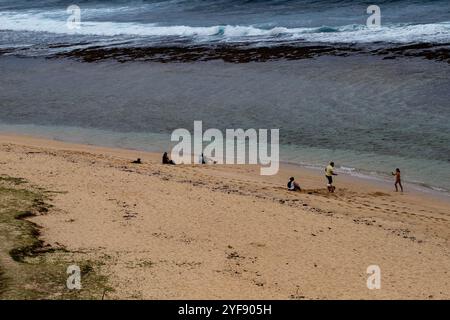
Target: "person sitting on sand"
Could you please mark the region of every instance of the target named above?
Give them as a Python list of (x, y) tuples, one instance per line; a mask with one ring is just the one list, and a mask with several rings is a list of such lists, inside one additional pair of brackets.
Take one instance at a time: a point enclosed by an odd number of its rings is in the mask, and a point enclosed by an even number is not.
[(202, 153), (199, 157), (199, 164), (217, 164), (217, 161), (209, 158), (207, 157)]
[(326, 172), (326, 176), (328, 183), (327, 187), (329, 192), (333, 193), (335, 191), (335, 187), (331, 184), (333, 184), (333, 180), (332, 176), (335, 175), (335, 176), (338, 174), (334, 173), (334, 162), (330, 162), (330, 164), (326, 167), (325, 172)]
[(295, 181), (294, 177), (291, 177), (289, 180), (288, 184), (287, 185), (289, 191), (301, 191), (301, 189), (298, 183), (296, 182)]
[(175, 165), (175, 162), (174, 161), (169, 159), (167, 152), (164, 152), (162, 159), (162, 163), (165, 164)]
[(396, 185), (399, 185), (401, 189), (401, 192), (403, 192), (403, 188), (401, 182), (401, 175), (399, 167), (398, 169), (397, 167), (395, 172), (391, 172), (393, 173), (391, 174), (395, 176), (395, 188), (397, 193), (398, 191), (398, 186)]
[(206, 164), (207, 162), (207, 158), (205, 157), (203, 153), (202, 152), (199, 158), (199, 163), (202, 164)]
[(141, 159), (139, 158), (136, 160), (132, 161), (133, 164), (142, 164)]

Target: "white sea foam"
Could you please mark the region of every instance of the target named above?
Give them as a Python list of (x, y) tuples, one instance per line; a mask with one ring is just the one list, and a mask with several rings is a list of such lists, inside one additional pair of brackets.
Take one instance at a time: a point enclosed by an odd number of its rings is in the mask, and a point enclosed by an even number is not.
[(316, 42), (349, 43), (391, 42), (396, 43), (421, 42), (430, 42), (441, 43), (450, 41), (450, 22), (426, 24), (399, 24), (386, 26), (376, 29), (370, 29), (363, 25), (348, 25), (339, 27), (295, 28), (277, 27), (266, 29), (253, 26), (233, 25), (197, 27), (183, 25), (163, 26), (152, 23), (142, 23), (95, 21), (82, 20), (80, 29), (69, 29), (66, 25), (67, 14), (30, 12), (25, 13), (13, 12), (0, 12), (0, 30), (47, 32), (45, 33), (109, 36), (127, 35), (131, 37), (136, 36), (164, 37), (173, 36), (199, 38), (207, 38), (212, 37), (230, 41), (238, 41), (244, 38), (248, 40), (253, 38), (259, 41), (267, 38), (271, 40), (275, 37), (279, 37), (283, 39), (300, 40)]

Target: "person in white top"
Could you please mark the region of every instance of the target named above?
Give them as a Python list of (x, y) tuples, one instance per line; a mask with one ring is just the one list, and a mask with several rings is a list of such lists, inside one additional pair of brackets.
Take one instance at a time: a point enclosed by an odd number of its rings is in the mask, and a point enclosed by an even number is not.
[(291, 177), (287, 185), (289, 191), (301, 191), (301, 189), (298, 183), (296, 182), (295, 181), (294, 177)]
[(328, 183), (327, 188), (328, 186), (328, 191), (332, 193), (335, 191), (335, 187), (333, 185), (333, 176), (337, 176), (337, 175), (334, 171), (334, 162), (330, 162), (330, 163), (325, 169), (326, 176)]

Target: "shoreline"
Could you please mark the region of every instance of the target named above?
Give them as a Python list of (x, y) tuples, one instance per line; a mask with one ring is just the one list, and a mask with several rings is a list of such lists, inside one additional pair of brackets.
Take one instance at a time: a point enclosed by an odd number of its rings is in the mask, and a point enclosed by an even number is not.
[[(90, 144), (68, 141), (61, 139), (55, 139), (45, 136), (45, 134), (25, 134), (14, 132), (8, 132), (0, 131), (0, 141), (11, 139), (12, 142), (17, 142), (32, 146), (41, 146), (50, 142), (50, 146), (57, 148), (68, 148), (74, 150), (87, 150), (97, 152), (109, 152), (115, 154), (128, 155), (134, 153), (142, 156), (135, 156), (142, 158), (146, 156), (154, 161), (159, 161), (163, 151), (158, 152), (142, 150), (137, 148), (130, 148), (114, 147), (95, 144)], [(337, 168), (336, 172), (338, 172), (337, 185), (343, 177), (345, 181), (369, 186), (372, 188), (381, 188), (388, 192), (393, 192), (393, 183), (386, 178), (379, 176), (372, 176), (362, 173), (358, 173), (358, 175), (354, 175), (344, 170)], [(437, 190), (431, 186), (424, 186), (417, 183), (412, 183), (407, 181), (403, 181), (405, 193), (415, 194), (433, 198), (437, 200), (446, 202), (450, 204), (450, 192)], [(303, 171), (315, 176), (317, 180), (323, 180), (323, 185), (326, 186), (326, 182), (321, 173), (323, 170), (318, 166), (298, 164), (293, 162), (281, 160), (280, 163), (280, 169), (285, 168), (289, 171), (302, 173)]]
[[(192, 1), (84, 2), (69, 4), (58, 1), (0, 1), (0, 300), (94, 300), (175, 301), (179, 316), (220, 314), (206, 301), (247, 301), (258, 310), (259, 301), (320, 300), (450, 300), (450, 1), (419, 2), (385, 1), (378, 5), (348, 1)], [(258, 314), (242, 305), (231, 304), (227, 314)]]
[[(172, 130), (178, 128), (192, 129), (193, 120), (202, 119), (206, 127), (224, 129), (225, 124), (246, 128), (282, 128), (280, 149), (283, 161), (324, 166), (332, 159), (338, 165), (368, 176), (377, 176), (389, 179), (391, 171), (398, 167), (402, 170), (404, 182), (450, 190), (450, 180), (445, 173), (450, 172), (450, 164), (446, 159), (445, 114), (446, 109), (437, 91), (447, 86), (446, 68), (440, 68), (433, 62), (414, 58), (409, 63), (361, 56), (348, 58), (336, 57), (321, 57), (313, 60), (277, 61), (236, 65), (215, 61), (192, 63), (121, 63), (110, 61), (89, 64), (69, 59), (20, 59), (13, 57), (0, 58), (1, 66), (5, 68), (5, 78), (2, 82), (5, 89), (4, 99), (12, 102), (6, 106), (1, 130), (35, 135), (36, 133), (65, 140), (160, 152), (167, 148)], [(405, 101), (398, 110), (409, 104), (421, 111), (426, 102), (421, 103), (421, 97), (432, 95), (437, 98), (434, 122), (424, 122), (416, 115), (411, 120), (411, 129), (401, 135), (396, 133), (396, 126), (410, 125), (403, 120), (394, 126), (395, 121), (382, 115), (389, 112), (389, 99), (376, 93), (380, 90), (392, 91), (396, 101)], [(359, 106), (360, 102), (358, 86), (369, 86), (372, 73), (378, 84), (371, 89), (369, 110), (377, 110), (375, 119), (370, 120)], [(327, 81), (335, 76), (343, 81), (342, 86), (334, 88), (328, 98), (322, 97), (319, 87), (334, 85)], [(339, 97), (338, 91), (353, 98), (344, 105), (334, 109), (327, 103)], [(45, 87), (55, 87), (48, 95), (42, 94), (40, 77), (26, 76), (30, 70), (45, 75)], [(313, 126), (314, 121), (323, 122), (329, 108), (336, 121), (327, 126)], [(356, 115), (361, 121), (360, 125), (346, 130), (346, 121)], [(252, 104), (259, 114), (254, 120), (244, 112)], [(238, 105), (236, 113), (222, 113), (223, 108), (230, 105)], [(413, 74), (423, 74), (427, 81), (425, 89)], [(238, 95), (227, 96), (226, 92), (239, 92), (241, 86), (246, 93), (242, 96)], [(180, 94), (173, 94), (167, 89), (179, 84)], [(429, 127), (426, 135), (417, 134), (423, 126)], [(272, 108), (279, 96), (281, 100), (279, 108)], [(190, 101), (186, 110), (183, 94)], [(78, 100), (85, 101), (79, 107), (73, 108)], [(389, 121), (388, 126), (381, 130), (383, 121)], [(61, 92), (79, 92), (67, 96)], [(98, 121), (92, 118), (91, 114), (98, 114)], [(261, 83), (252, 81), (261, 76)], [(395, 88), (406, 81), (407, 85)], [(199, 81), (189, 81), (189, 76)], [(28, 92), (24, 96), (17, 92)], [(7, 123), (17, 123), (8, 127)]]
[[(0, 169), (5, 177), (23, 178), (32, 186), (52, 192), (49, 211), (27, 219), (39, 226), (41, 232), (39, 239), (46, 248), (61, 248), (77, 259), (90, 259), (98, 266), (97, 273), (107, 279), (105, 286), (113, 289), (107, 294), (108, 299), (377, 299), (448, 299), (450, 284), (448, 277), (450, 231), (449, 204), (424, 194), (409, 192), (399, 194), (345, 175), (339, 176), (336, 193), (328, 194), (322, 176), (311, 170), (282, 166), (278, 174), (273, 176), (260, 176), (257, 165), (162, 165), (159, 154), (68, 143), (21, 136), (0, 135)], [(367, 267), (378, 264), (382, 271), (382, 290), (370, 290), (366, 287)], [(303, 192), (286, 191), (287, 178), (293, 175), (300, 182)], [(138, 157), (142, 158), (143, 164), (131, 164)]]

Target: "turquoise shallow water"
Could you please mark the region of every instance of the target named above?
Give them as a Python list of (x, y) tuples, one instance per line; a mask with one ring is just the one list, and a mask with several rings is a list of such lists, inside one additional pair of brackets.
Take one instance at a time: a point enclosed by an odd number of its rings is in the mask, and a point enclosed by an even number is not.
[[(331, 150), (307, 147), (280, 145), (280, 161), (287, 163), (322, 171), (329, 159), (333, 159), (336, 163), (337, 172), (363, 179), (381, 182), (392, 182), (392, 177), (389, 170), (395, 167), (398, 163), (402, 163), (403, 178), (405, 188), (426, 192), (433, 192), (450, 198), (450, 194), (444, 185), (450, 183), (449, 176), (441, 176), (443, 185), (439, 186), (432, 181), (427, 181), (425, 177), (433, 177), (435, 168), (439, 166), (445, 170), (450, 169), (439, 162), (434, 163), (419, 161), (415, 159), (408, 160), (394, 156), (384, 157), (374, 154), (356, 153), (350, 150)], [(25, 125), (10, 125), (0, 124), (0, 132), (25, 134), (69, 142), (128, 149), (140, 151), (159, 152), (169, 151), (175, 143), (170, 141), (170, 135), (132, 132), (124, 133), (94, 129), (88, 129), (73, 127)]]

